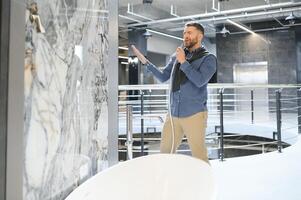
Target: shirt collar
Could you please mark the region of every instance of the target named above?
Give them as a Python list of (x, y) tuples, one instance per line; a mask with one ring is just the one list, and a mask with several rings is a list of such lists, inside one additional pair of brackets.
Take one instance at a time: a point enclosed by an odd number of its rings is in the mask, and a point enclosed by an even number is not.
[(198, 51), (202, 48), (204, 47), (202, 46), (198, 48), (197, 48), (190, 52), (186, 47), (184, 50), (186, 55), (190, 55)]

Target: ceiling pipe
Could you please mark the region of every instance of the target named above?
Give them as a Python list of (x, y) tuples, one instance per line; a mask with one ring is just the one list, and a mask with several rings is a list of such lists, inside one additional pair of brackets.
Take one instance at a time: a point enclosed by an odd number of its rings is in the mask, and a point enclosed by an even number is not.
[[(226, 22), (227, 19), (234, 19), (250, 17), (254, 17), (264, 15), (272, 15), (272, 18), (276, 20), (281, 26), (286, 27), (296, 26), (301, 25), (300, 23), (292, 25), (286, 25), (280, 22), (273, 14), (290, 12), (292, 11), (301, 10), (301, 8), (297, 8), (293, 9), (285, 9), (287, 10), (279, 9), (281, 10), (270, 12), (272, 11), (267, 12), (263, 12), (257, 13), (240, 15), (224, 17), (216, 18), (214, 18), (214, 20), (220, 22), (218, 23), (222, 23)], [(127, 17), (128, 16), (119, 15), (119, 17), (133, 21), (140, 21), (133, 18)], [(169, 31), (179, 31), (183, 30), (183, 27), (178, 27), (180, 28), (174, 28), (166, 29)], [(204, 20), (199, 20), (199, 22), (204, 22), (213, 21), (213, 19), (202, 19)], [(127, 31), (130, 30), (125, 27), (125, 30), (123, 31)], [(275, 28), (271, 28), (273, 29), (268, 29), (271, 30), (275, 30)], [(239, 33), (241, 33), (240, 31)], [(172, 34), (171, 36), (173, 36)]]
[[(289, 27), (276, 27), (274, 28), (257, 29), (253, 29), (254, 32), (257, 33), (270, 31), (285, 30), (289, 29)], [(216, 34), (223, 34), (219, 31), (217, 32), (212, 32), (211, 34), (211, 32), (208, 34), (206, 34), (208, 38), (209, 37), (215, 37)], [(244, 31), (240, 31), (238, 32), (232, 32), (228, 35), (246, 34), (248, 34), (248, 32)]]
[(142, 21), (134, 19), (130, 17), (122, 15), (119, 15), (119, 17), (125, 19), (133, 21), (140, 23), (142, 23)]
[(279, 21), (281, 20), (279, 20), (275, 17), (273, 15), (273, 19), (277, 22), (283, 27), (286, 26), (284, 24)]
[[(182, 38), (169, 34), (164, 33), (162, 32), (156, 31), (149, 29), (145, 29), (152, 33), (159, 35), (160, 35), (171, 38), (179, 40), (183, 40)], [(126, 16), (120, 15), (119, 16), (119, 17), (134, 21), (138, 21), (137, 20)], [(132, 30), (126, 27), (124, 28), (126, 29), (120, 30), (118, 31), (121, 32), (126, 32)]]
[[(299, 10), (301, 10), (301, 8), (298, 8), (294, 9), (287, 9), (285, 10), (281, 9), (277, 11), (273, 11), (273, 13), (270, 12), (272, 11), (267, 12), (253, 13), (252, 16), (259, 16), (265, 14), (265, 15), (269, 15), (277, 13), (282, 13), (294, 11)], [(283, 29), (282, 27), (270, 28), (265, 29), (253, 30), (254, 32), (258, 32), (267, 31), (274, 30), (272, 31), (279, 30), (287, 29), (291, 26), (296, 26), (301, 25), (301, 23), (297, 23), (299, 24), (290, 25), (286, 25), (282, 24), (283, 25)], [(226, 22), (228, 18), (229, 19), (234, 19), (244, 17), (250, 17), (251, 14), (245, 14), (243, 15), (231, 16), (219, 18), (214, 18), (214, 20), (219, 21), (225, 20), (223, 21)], [(164, 36), (179, 40), (182, 39), (178, 37), (173, 35), (160, 32), (156, 32), (154, 30), (148, 29), (151, 31), (156, 34), (157, 33), (160, 35), (163, 35), (164, 33)], [(140, 21), (133, 18), (127, 16), (119, 15), (120, 18), (122, 18), (133, 21)], [(175, 28), (167, 29), (170, 31), (178, 31), (183, 30), (183, 27), (179, 28)], [(199, 20), (199, 22), (214, 21), (211, 19), (205, 19), (203, 20)], [(124, 26), (125, 29), (120, 32), (132, 30)], [(240, 32), (230, 33), (232, 34), (230, 35), (235, 34), (247, 33), (243, 31), (244, 32)], [(275, 20), (277, 19), (273, 16), (273, 17)], [(281, 23), (279, 20), (278, 21)]]
[[(279, 11), (265, 11), (258, 13), (247, 14), (249, 13), (240, 14), (235, 16), (220, 17), (216, 18), (215, 17), (201, 20), (197, 20), (200, 22), (215, 21), (225, 21), (228, 19), (234, 19), (258, 16), (263, 15), (271, 15), (277, 13), (281, 13), (290, 12), (298, 10), (300, 10), (299, 8), (295, 9), (289, 9), (283, 10), (281, 7)], [(119, 15), (119, 17), (133, 21), (140, 23), (146, 23), (139, 20), (125, 16), (121, 15)], [(146, 17), (136, 14), (132, 12), (133, 9), (131, 5), (129, 3), (128, 5), (128, 9), (129, 13), (139, 17), (146, 18)], [(171, 28), (167, 30), (174, 31), (179, 31), (184, 29), (181, 27), (179, 28)], [(272, 18), (273, 18), (279, 23), (279, 20), (277, 20), (276, 19), (273, 15)], [(292, 26), (290, 25), (285, 25), (280, 23), (283, 26)], [(171, 9), (173, 9), (173, 6), (171, 6)], [(271, 6), (270, 3), (269, 6)], [(194, 20), (196, 19), (191, 19)], [(218, 22), (221, 23), (223, 22)], [(150, 19), (149, 17), (148, 19)]]
[(247, 27), (243, 25), (233, 21), (229, 19), (227, 19), (227, 22), (231, 23), (231, 24), (236, 26), (239, 27), (239, 28), (244, 30), (252, 34), (254, 34), (256, 33)]
[[(132, 15), (146, 20), (153, 21), (153, 19), (146, 17), (142, 15), (137, 14), (133, 12), (133, 5), (129, 3), (128, 2), (128, 6), (127, 13)], [(139, 23), (143, 23), (145, 22), (141, 22)]]
[(284, 7), (301, 6), (301, 3), (291, 2), (284, 2), (286, 3), (281, 3), (265, 5), (243, 8), (228, 10), (216, 12), (206, 13), (193, 15), (185, 16), (174, 18), (170, 18), (158, 20), (154, 20), (140, 23), (136, 23), (128, 25), (128, 27), (140, 26), (144, 25), (148, 25), (162, 23), (178, 21), (185, 20), (193, 18), (206, 18), (213, 17), (215, 18), (219, 16), (223, 16), (233, 14), (241, 13), (254, 12), (264, 10), (267, 12), (267, 10), (282, 8)]
[[(289, 28), (289, 27), (274, 27), (276, 28), (271, 28), (259, 29), (255, 30), (257, 29), (251, 30), (256, 33), (271, 31), (284, 30), (290, 29)], [(244, 31), (239, 31), (241, 32), (235, 32), (229, 33), (232, 35), (241, 34), (248, 33)]]
[(259, 35), (252, 30), (247, 27), (244, 26), (238, 23), (228, 19), (227, 21), (232, 24), (240, 28), (241, 29), (245, 30), (245, 31), (250, 33), (254, 35), (263, 41), (268, 44), (270, 44), (272, 43), (268, 40), (267, 40), (260, 35)]
[(126, 7), (128, 7), (127, 12), (133, 12), (133, 5), (129, 3), (128, 2), (128, 6)]
[[(137, 14), (132, 12), (126, 12), (129, 14), (143, 19), (151, 21), (155, 21), (153, 19), (146, 17), (142, 15)], [(142, 25), (144, 22), (141, 22)]]
[[(177, 6), (176, 6), (172, 4), (171, 6), (170, 15), (177, 17), (181, 17), (181, 16), (177, 14)], [(191, 18), (192, 21), (196, 20), (192, 18)]]
[(212, 0), (212, 10), (214, 10), (218, 12), (220, 12), (220, 3), (218, 0), (218, 6), (219, 7), (215, 8), (215, 0)]
[[(227, 21), (227, 19), (232, 19), (247, 18), (260, 16), (265, 15), (271, 15), (279, 13), (286, 13), (294, 11), (301, 11), (301, 7), (296, 7), (298, 8), (282, 9), (274, 11), (264, 11), (255, 13), (247, 14), (243, 14), (226, 16), (213, 18), (209, 18), (200, 20), (196, 20), (200, 23), (205, 22), (210, 22), (215, 21), (213, 22), (223, 23)], [(180, 28), (175, 28), (167, 29), (170, 31), (179, 31), (183, 30), (183, 27), (178, 27)], [(292, 26), (290, 25), (283, 25), (286, 26)], [(270, 17), (273, 18), (275, 17)]]
[[(301, 7), (299, 7), (295, 8), (283, 9), (272, 11), (266, 11), (254, 13), (249, 14), (239, 15), (230, 16), (214, 18), (214, 21), (220, 21), (229, 19), (233, 19), (246, 18), (259, 16), (266, 15), (271, 15), (281, 13), (285, 13), (295, 11), (301, 11)], [(213, 19), (205, 19), (203, 20), (199, 20), (199, 22), (213, 21), (211, 20)]]
[(177, 7), (172, 4), (171, 7), (170, 11), (170, 15), (177, 17), (181, 17), (178, 15), (177, 14)]

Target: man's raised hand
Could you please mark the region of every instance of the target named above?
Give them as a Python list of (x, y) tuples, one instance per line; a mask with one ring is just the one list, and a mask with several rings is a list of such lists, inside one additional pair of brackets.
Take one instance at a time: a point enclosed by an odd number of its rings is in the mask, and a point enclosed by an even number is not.
[(148, 61), (142, 53), (133, 45), (131, 45), (131, 47), (133, 51), (134, 55), (135, 54), (142, 64), (146, 64)]

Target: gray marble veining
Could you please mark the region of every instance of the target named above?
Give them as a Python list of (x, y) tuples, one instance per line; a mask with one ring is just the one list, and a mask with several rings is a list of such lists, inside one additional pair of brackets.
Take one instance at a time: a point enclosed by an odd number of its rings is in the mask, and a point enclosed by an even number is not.
[(63, 199), (80, 183), (96, 173), (106, 167), (108, 142), (107, 143), (108, 125), (107, 99), (108, 23), (107, 0), (39, 0), (35, 1), (27, 0), (28, 8), (26, 16), (26, 30), (25, 71), (25, 111), (24, 115), (25, 125), (25, 133), (24, 188), (24, 199), (32, 200)]

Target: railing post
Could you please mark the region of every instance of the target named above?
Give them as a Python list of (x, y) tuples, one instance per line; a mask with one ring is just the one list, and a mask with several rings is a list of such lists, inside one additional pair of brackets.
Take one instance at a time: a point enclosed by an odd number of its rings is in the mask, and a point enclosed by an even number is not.
[(144, 111), (144, 91), (142, 90), (140, 90), (141, 107), (141, 156), (145, 155), (144, 154), (144, 117), (143, 119)]
[(220, 104), (220, 150), (219, 157), (221, 161), (224, 161), (224, 137), (223, 139), (224, 135), (224, 129), (223, 112), (223, 96), (224, 88), (221, 88), (219, 92)]
[(298, 114), (297, 112), (298, 120), (298, 133), (301, 134), (301, 89), (300, 87), (297, 91), (297, 97), (298, 101), (297, 99), (298, 105), (297, 103), (298, 109)]
[(277, 127), (277, 142), (278, 152), (282, 153), (282, 146), (281, 142), (282, 144), (281, 137), (281, 89), (277, 90), (276, 91), (276, 111)]
[(251, 90), (251, 123), (254, 124), (254, 92), (255, 91)]
[(132, 122), (133, 117), (132, 112), (132, 105), (127, 105), (126, 114), (126, 118), (127, 134), (127, 139), (126, 143), (127, 149), (127, 160), (131, 160), (133, 157), (133, 133), (132, 126), (133, 120)]

